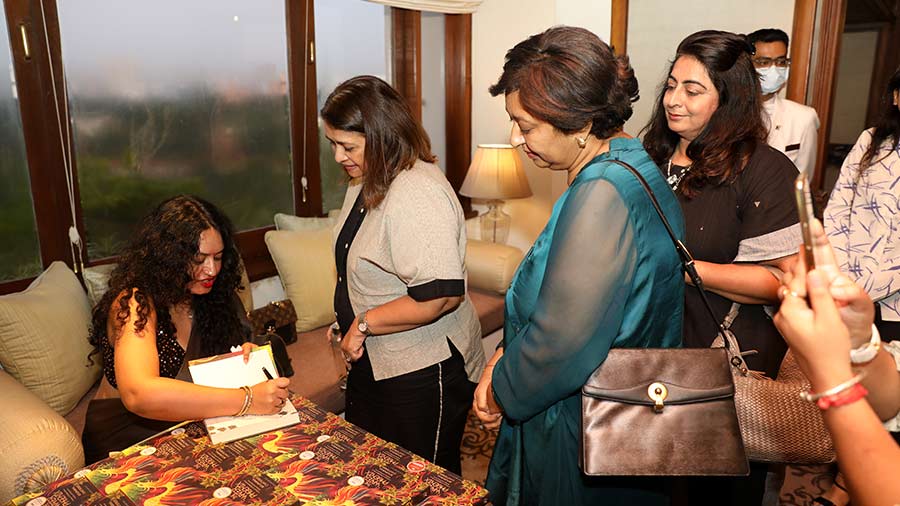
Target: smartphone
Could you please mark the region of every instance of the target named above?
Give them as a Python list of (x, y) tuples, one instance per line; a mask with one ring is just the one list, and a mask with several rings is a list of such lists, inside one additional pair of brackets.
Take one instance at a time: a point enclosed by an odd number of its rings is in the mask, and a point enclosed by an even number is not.
[(815, 268), (815, 260), (810, 225), (814, 215), (811, 193), (808, 180), (805, 174), (801, 172), (795, 180), (794, 191), (799, 217), (803, 242), (803, 253), (807, 272)]

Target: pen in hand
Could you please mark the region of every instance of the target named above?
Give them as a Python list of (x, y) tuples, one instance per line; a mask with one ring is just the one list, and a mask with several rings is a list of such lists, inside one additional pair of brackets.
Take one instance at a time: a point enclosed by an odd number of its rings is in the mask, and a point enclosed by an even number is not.
[(264, 367), (262, 367), (262, 370), (268, 380), (270, 380), (274, 379), (270, 372)]

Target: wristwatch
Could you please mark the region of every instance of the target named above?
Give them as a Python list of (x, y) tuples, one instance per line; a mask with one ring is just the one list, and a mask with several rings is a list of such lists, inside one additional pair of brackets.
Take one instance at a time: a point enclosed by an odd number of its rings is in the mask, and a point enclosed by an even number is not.
[(367, 337), (371, 336), (372, 332), (370, 331), (369, 326), (367, 320), (367, 311), (364, 311), (359, 315), (358, 320), (358, 324), (357, 326), (359, 331)]

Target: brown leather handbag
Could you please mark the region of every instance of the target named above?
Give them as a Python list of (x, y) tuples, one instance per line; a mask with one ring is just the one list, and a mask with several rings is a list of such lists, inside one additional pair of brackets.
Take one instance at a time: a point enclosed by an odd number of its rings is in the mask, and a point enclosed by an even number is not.
[(604, 363), (591, 376), (582, 389), (583, 424), (582, 469), (588, 475), (654, 476), (669, 475), (747, 475), (748, 467), (734, 402), (734, 386), (725, 349), (612, 349)]
[[(584, 474), (597, 476), (745, 476), (749, 470), (734, 402), (734, 385), (728, 356), (725, 348), (705, 349), (611, 349), (605, 361), (595, 370), (582, 389), (582, 425), (581, 466)], [(689, 252), (674, 234), (647, 182), (632, 166), (617, 160), (611, 160), (632, 172), (648, 195), (676, 248), (686, 271), (698, 288), (710, 314), (716, 320), (707, 300)]]

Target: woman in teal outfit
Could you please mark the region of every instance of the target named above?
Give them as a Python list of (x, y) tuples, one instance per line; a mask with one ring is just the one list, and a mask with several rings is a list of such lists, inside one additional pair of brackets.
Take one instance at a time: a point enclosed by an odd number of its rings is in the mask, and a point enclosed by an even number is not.
[(649, 182), (676, 234), (683, 237), (683, 220), (678, 203), (639, 141), (622, 132), (622, 126), (632, 113), (632, 103), (637, 97), (637, 82), (626, 58), (616, 57), (607, 45), (587, 30), (557, 26), (521, 42), (507, 53), (502, 76), (490, 91), (495, 96), (503, 93), (512, 123), (511, 139), (538, 167), (567, 172), (569, 187), (555, 204), (551, 218), (519, 268), (507, 294), (504, 340), (485, 370), (475, 396), (474, 407), (485, 426), (501, 425), (486, 484), (495, 505), (558, 504), (648, 505), (669, 504), (664, 478), (586, 477), (578, 468), (581, 425), (580, 389), (593, 370), (604, 361), (610, 348), (679, 347), (682, 319), (683, 276), (677, 254), (647, 195), (631, 172), (609, 160), (618, 159), (635, 167)]

